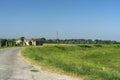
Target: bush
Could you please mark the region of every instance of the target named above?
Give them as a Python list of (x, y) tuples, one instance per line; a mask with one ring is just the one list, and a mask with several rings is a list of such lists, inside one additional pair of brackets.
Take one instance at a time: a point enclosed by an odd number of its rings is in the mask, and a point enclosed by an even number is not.
[(79, 47), (84, 48), (92, 48), (92, 46), (90, 45), (79, 45)]
[(94, 47), (101, 47), (103, 46), (99, 44), (95, 44)]
[(62, 50), (65, 50), (65, 48), (66, 47), (62, 46), (55, 45), (55, 48)]

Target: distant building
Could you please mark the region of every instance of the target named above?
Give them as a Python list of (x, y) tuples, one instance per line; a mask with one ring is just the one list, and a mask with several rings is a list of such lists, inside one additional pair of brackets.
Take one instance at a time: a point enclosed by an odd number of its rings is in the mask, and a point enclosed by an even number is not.
[(22, 41), (18, 39), (17, 41), (16, 39), (16, 44), (18, 44), (22, 43)]
[[(24, 43), (23, 44), (27, 46), (38, 46), (43, 45), (43, 43), (39, 41), (35, 40), (31, 39), (33, 40), (24, 40)], [(16, 45), (19, 45), (23, 42), (19, 39), (17, 40), (16, 41)]]
[(35, 40), (32, 40), (32, 45), (36, 46), (43, 45), (43, 43), (39, 41)]

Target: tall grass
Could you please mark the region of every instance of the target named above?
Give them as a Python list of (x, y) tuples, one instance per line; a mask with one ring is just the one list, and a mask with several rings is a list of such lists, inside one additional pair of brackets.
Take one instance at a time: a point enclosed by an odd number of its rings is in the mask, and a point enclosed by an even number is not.
[(31, 59), (32, 60), (38, 63), (43, 64), (48, 66), (52, 66), (59, 69), (64, 70), (66, 72), (68, 72), (80, 76), (78, 75), (83, 75), (87, 76), (92, 80), (120, 80), (120, 46), (118, 45), (45, 45), (47, 46), (39, 47), (28, 47), (24, 49), (22, 53), (23, 55), (24, 56)]

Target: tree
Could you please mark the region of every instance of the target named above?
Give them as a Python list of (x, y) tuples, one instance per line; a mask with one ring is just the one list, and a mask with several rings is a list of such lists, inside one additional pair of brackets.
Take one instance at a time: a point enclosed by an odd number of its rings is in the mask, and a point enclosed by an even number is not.
[(44, 43), (45, 41), (46, 43), (46, 38), (42, 37), (44, 38), (40, 38), (40, 41)]
[(7, 39), (0, 39), (0, 45), (1, 47), (6, 45)]
[(15, 46), (15, 40), (13, 39), (8, 39), (6, 43), (6, 46)]
[(41, 41), (39, 42), (46, 43), (46, 38), (43, 37), (43, 38), (32, 39), (34, 40)]
[(24, 45), (24, 41), (25, 37), (20, 37), (21, 43), (22, 41), (22, 47)]

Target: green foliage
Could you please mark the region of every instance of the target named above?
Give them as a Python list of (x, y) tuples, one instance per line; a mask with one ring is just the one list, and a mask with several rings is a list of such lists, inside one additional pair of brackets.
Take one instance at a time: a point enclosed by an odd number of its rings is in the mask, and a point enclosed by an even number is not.
[(33, 39), (39, 41), (43, 43), (47, 42), (46, 39), (47, 38), (42, 37), (44, 38), (41, 38)]
[(103, 40), (95, 39), (97, 40), (87, 39), (51, 39), (47, 40), (47, 39), (43, 37), (44, 38), (35, 38), (33, 39), (41, 42), (44, 43), (53, 43), (66, 44), (120, 44), (120, 42), (108, 40)]
[(79, 47), (84, 48), (92, 48), (94, 46), (83, 44), (85, 45), (78, 45)]
[[(28, 47), (23, 50), (23, 55), (28, 58), (29, 58), (34, 61), (38, 63), (43, 64), (48, 66), (52, 66), (54, 67), (65, 71), (79, 76), (79, 75), (83, 75), (87, 76), (92, 80), (120, 80), (120, 49), (119, 45), (89, 45), (88, 44), (82, 45), (74, 45), (70, 44), (72, 45), (52, 45), (40, 47)], [(115, 46), (116, 46), (118, 47), (116, 48)]]
[(7, 39), (0, 39), (0, 46), (6, 46)]
[(25, 37), (21, 36), (23, 37), (20, 37), (20, 40), (23, 42), (20, 43), (23, 47), (24, 43)]
[(20, 39), (23, 43), (25, 38), (25, 37), (20, 37)]
[(15, 46), (15, 40), (13, 39), (0, 39), (0, 47), (6, 47), (4, 46), (9, 47)]
[(115, 45), (114, 47), (116, 48), (120, 48), (120, 45)]
[(96, 44), (93, 46), (98, 47), (102, 47), (102, 45), (100, 44)]

